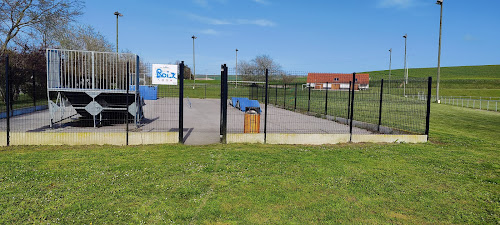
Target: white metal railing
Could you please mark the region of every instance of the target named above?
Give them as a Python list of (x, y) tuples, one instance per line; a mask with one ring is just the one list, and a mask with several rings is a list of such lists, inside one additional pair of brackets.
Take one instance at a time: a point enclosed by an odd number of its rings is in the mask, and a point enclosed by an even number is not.
[(47, 86), (49, 90), (54, 89), (103, 90), (126, 90), (127, 78), (127, 63), (129, 66), (128, 72), (130, 85), (135, 85), (136, 81), (136, 70), (137, 58), (136, 54), (124, 53), (98, 52), (73, 50), (47, 49), (46, 53), (47, 61)]
[(500, 100), (500, 97), (496, 97), (466, 96), (441, 96), (440, 99), (441, 104), (444, 104), (456, 106), (483, 110), (494, 111), (498, 112), (499, 108), (498, 108)]
[[(499, 110), (500, 97), (492, 97), (470, 96), (440, 96), (440, 103), (443, 104), (456, 106), (468, 108), (478, 109), (490, 111), (494, 111), (498, 112)], [(426, 101), (427, 99), (427, 95), (419, 91), (418, 95), (407, 95), (407, 97), (412, 98), (418, 98), (419, 100)], [(431, 99), (432, 102), (436, 102), (436, 96), (432, 96)]]

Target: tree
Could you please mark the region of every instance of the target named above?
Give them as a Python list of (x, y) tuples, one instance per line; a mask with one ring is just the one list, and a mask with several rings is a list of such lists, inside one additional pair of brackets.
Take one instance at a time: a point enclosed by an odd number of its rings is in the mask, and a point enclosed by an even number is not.
[(257, 56), (249, 62), (243, 61), (239, 62), (238, 67), (238, 73), (241, 74), (244, 80), (255, 81), (265, 81), (265, 74), (266, 68), (269, 72), (269, 76), (274, 78), (277, 74), (281, 74), (281, 66), (277, 63), (268, 55), (261, 55)]
[[(194, 77), (192, 73), (191, 72), (191, 68), (186, 64), (184, 64), (184, 79), (186, 80), (190, 80)], [(181, 61), (180, 60), (176, 60), (175, 65), (180, 65)]]
[(113, 45), (99, 32), (95, 30), (96, 29), (89, 25), (77, 25), (69, 27), (62, 32), (58, 32), (61, 33), (55, 37), (60, 46), (58, 46), (65, 49), (78, 50), (96, 51), (105, 52), (113, 52)]
[(74, 21), (75, 17), (82, 14), (83, 2), (80, 0), (1, 0), (0, 17), (2, 21), (0, 28), (1, 39), (0, 40), (0, 52), (3, 53), (7, 50), (7, 47), (12, 40), (22, 34), (29, 34), (38, 28), (39, 31), (44, 32), (53, 28), (57, 27), (57, 24), (66, 23), (70, 21)]
[[(22, 93), (28, 94), (32, 99), (35, 95), (37, 99), (45, 97), (47, 84), (46, 83), (46, 69), (45, 52), (40, 49), (30, 49), (26, 48), (19, 52), (7, 50), (6, 52), (9, 56), (9, 72), (10, 98), (11, 106), (19, 97)], [(5, 100), (5, 93), (6, 95), (5, 86), (5, 63), (3, 56), (0, 63), (2, 68), (0, 71), (0, 94), (3, 102)], [(35, 81), (35, 85), (36, 93), (33, 93), (33, 78)]]

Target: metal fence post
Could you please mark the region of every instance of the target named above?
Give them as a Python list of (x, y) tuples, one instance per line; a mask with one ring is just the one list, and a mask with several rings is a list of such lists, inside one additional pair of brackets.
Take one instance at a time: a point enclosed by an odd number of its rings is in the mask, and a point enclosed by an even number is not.
[[(136, 62), (135, 67), (136, 65), (135, 72), (135, 105), (138, 106), (140, 103), (141, 105), (140, 86), (140, 59), (139, 55), (136, 55)], [(137, 109), (135, 113), (135, 117), (134, 120), (136, 128), (138, 128), (140, 123), (139, 116), (142, 112), (142, 107), (137, 107)]]
[(356, 73), (353, 73), (352, 86), (351, 102), (351, 106), (350, 121), (350, 142), (352, 142), (352, 135), (353, 119), (354, 102), (355, 84), (354, 86), (355, 82)]
[(222, 110), (221, 117), (221, 125), (222, 123), (221, 132), (221, 143), (226, 145), (227, 141), (227, 94), (228, 90), (227, 83), (228, 76), (227, 75), (228, 73), (226, 64), (224, 64), (223, 66), (222, 64), (221, 76), (222, 74), (221, 81), (221, 106)]
[[(219, 126), (220, 130), (219, 135), (220, 141), (222, 144), (223, 130), (222, 132), (223, 122), (223, 105), (222, 101), (223, 97), (223, 88), (224, 84), (223, 80), (224, 72), (224, 68), (222, 64), (221, 67), (221, 71), (220, 78), (221, 76), (220, 91), (220, 121)], [(253, 100), (253, 87), (250, 88), (250, 93)]]
[(379, 111), (379, 117), (377, 131), (380, 132), (381, 120), (382, 116), (382, 112), (383, 96), (383, 91), (384, 79), (381, 80), (380, 94)]
[(260, 101), (259, 94), (259, 87), (257, 83), (256, 85), (256, 100)]
[(296, 82), (295, 87), (295, 93), (294, 108), (294, 112), (296, 110), (297, 106), (297, 93), (298, 85)]
[(328, 115), (328, 109), (327, 111), (328, 107), (328, 81), (326, 84), (325, 99), (325, 116)]
[(275, 103), (276, 107), (278, 104), (277, 105), (278, 99), (278, 86), (276, 83), (275, 88)]
[(9, 146), (10, 144), (10, 98), (9, 71), (9, 57), (7, 54), (5, 57), (5, 77), (6, 81), (5, 92), (6, 112), (6, 137), (6, 145)]
[(311, 94), (311, 88), (312, 87), (308, 86), (308, 107), (307, 112), (311, 111), (310, 110), (310, 106)]
[(267, 126), (268, 104), (268, 69), (266, 69), (265, 74), (265, 107), (264, 124), (264, 145), (267, 141)]
[(432, 77), (429, 77), (428, 80), (428, 94), (427, 105), (426, 118), (426, 122), (425, 135), (427, 135), (427, 140), (429, 139), (429, 135), (430, 121), (430, 115), (431, 99), (432, 81)]
[(346, 120), (348, 124), (349, 122), (349, 120), (351, 112), (350, 108), (351, 104), (351, 91), (352, 81), (349, 81), (348, 99), (347, 113), (347, 117)]
[(283, 107), (285, 110), (286, 108), (286, 82), (284, 85), (284, 99), (283, 104), (284, 102)]
[(183, 129), (184, 131), (183, 122), (183, 111), (184, 103), (183, 105), (184, 91), (184, 61), (181, 61), (180, 65), (179, 66), (179, 70), (180, 72), (178, 77), (179, 81), (179, 119), (178, 117), (179, 123), (179, 131), (178, 135), (179, 135), (178, 139), (178, 143), (183, 144), (184, 142), (184, 138)]
[[(129, 76), (130, 76), (129, 71), (129, 62), (127, 62), (126, 67), (126, 105), (125, 114), (126, 132), (126, 144), (128, 147), (129, 143), (129, 124), (128, 117), (129, 111), (128, 113), (129, 101), (129, 81), (130, 83)], [(137, 89), (136, 91), (138, 91)], [(95, 124), (95, 121), (94, 122)]]
[(33, 69), (32, 72), (32, 81), (33, 89), (32, 87), (33, 95), (33, 99), (34, 111), (38, 111), (36, 109), (36, 93), (35, 78), (35, 73)]

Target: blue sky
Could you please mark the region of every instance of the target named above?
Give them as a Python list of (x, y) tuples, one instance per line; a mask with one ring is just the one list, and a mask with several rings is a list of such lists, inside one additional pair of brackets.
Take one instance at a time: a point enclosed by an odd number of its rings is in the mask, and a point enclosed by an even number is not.
[[(235, 67), (235, 48), (239, 49), (238, 60), (250, 60), (258, 55), (267, 54), (288, 71), (330, 72), (357, 72), (388, 69), (389, 49), (393, 48), (393, 69), (402, 68), (404, 56), (404, 34), (408, 33), (408, 64), (410, 68), (436, 67), (439, 27), (439, 7), (434, 0), (313, 0), (307, 1), (287, 0), (131, 0), (87, 0), (85, 13), (78, 21), (93, 26), (108, 38), (110, 42), (115, 43), (116, 31), (116, 17), (112, 14), (117, 10), (125, 16), (119, 18), (119, 47), (140, 55), (146, 61), (153, 63), (170, 63), (181, 60), (192, 67), (192, 35), (198, 36), (195, 42), (197, 74), (219, 74), (221, 64), (225, 63), (230, 67)], [(442, 66), (487, 65), (500, 64), (500, 0), (444, 0), (442, 52)]]

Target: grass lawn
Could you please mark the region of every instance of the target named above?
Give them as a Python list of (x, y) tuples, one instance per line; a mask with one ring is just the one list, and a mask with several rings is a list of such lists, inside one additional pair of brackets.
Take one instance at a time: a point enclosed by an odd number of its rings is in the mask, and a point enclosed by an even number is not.
[(0, 224), (37, 223), (64, 223), (94, 224), (111, 223), (250, 223), (314, 223), (440, 223), (445, 224), (470, 223), (497, 224), (500, 220), (500, 160), (498, 132), (500, 117), (498, 113), (432, 104), (431, 143), (421, 144), (348, 144), (324, 146), (262, 145), (217, 145), (203, 146), (159, 145), (126, 147), (104, 146), (37, 146), (0, 148)]
[[(471, 96), (494, 97), (500, 97), (500, 65), (486, 65), (482, 66), (471, 66), (449, 67), (441, 67), (440, 96)], [(409, 77), (417, 77), (422, 78), (433, 77), (433, 88), (432, 92), (433, 96), (436, 94), (437, 68), (409, 68)], [(370, 80), (376, 80), (385, 79), (387, 82), (389, 73), (388, 69), (383, 71), (378, 71), (362, 72), (365, 73), (370, 73)], [(391, 79), (402, 79), (404, 76), (404, 70), (401, 69), (391, 70)], [(296, 78), (296, 82), (306, 83), (307, 76)]]
[[(449, 67), (441, 67), (440, 96), (472, 96), (495, 97), (500, 97), (500, 91), (498, 87), (500, 86), (500, 65), (486, 65), (482, 66), (471, 66)], [(433, 95), (436, 95), (437, 68), (409, 68), (409, 77), (433, 77)], [(368, 72), (373, 79), (379, 79), (383, 78), (387, 80), (389, 72), (388, 70), (384, 71), (376, 71)], [(391, 74), (392, 78), (402, 78), (404, 75), (404, 71), (400, 69), (398, 70), (393, 70)]]

